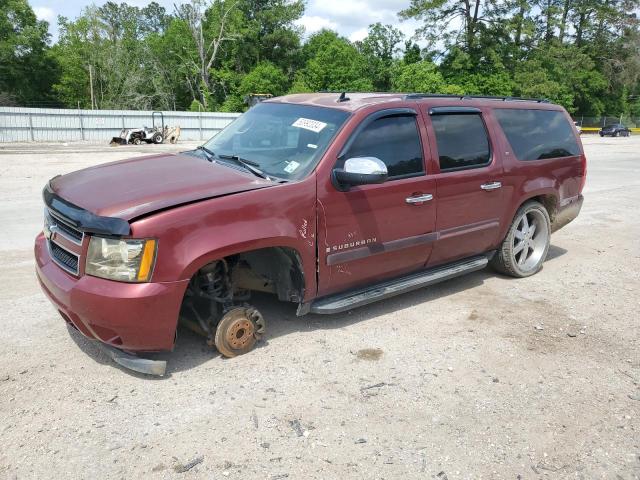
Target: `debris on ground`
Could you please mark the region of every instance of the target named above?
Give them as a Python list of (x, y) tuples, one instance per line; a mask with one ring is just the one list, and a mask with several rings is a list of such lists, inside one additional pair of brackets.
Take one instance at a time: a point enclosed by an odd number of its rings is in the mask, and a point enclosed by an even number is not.
[(386, 386), (394, 386), (397, 384), (393, 383), (381, 382), (376, 384), (363, 387), (359, 390), (363, 391), (371, 389), (380, 388)]
[(203, 462), (204, 458), (204, 456), (202, 455), (195, 458), (189, 462), (185, 464), (179, 464), (174, 466), (174, 471), (178, 473), (182, 473), (186, 472), (190, 470), (197, 465)]
[(369, 348), (365, 349), (362, 349), (356, 352), (356, 357), (361, 360), (370, 361), (376, 361), (380, 359), (384, 352), (378, 348)]
[(299, 438), (303, 436), (303, 430), (299, 420), (295, 419), (296, 420), (289, 421), (289, 423), (291, 427)]

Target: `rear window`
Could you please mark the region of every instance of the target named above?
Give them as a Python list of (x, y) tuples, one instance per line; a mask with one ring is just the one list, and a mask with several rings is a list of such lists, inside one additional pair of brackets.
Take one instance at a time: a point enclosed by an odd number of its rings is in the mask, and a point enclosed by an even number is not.
[(557, 111), (526, 109), (495, 109), (494, 113), (510, 144), (518, 160), (536, 160), (579, 155), (580, 151), (575, 136), (574, 130), (563, 112)]
[(482, 119), (479, 114), (438, 114), (431, 117), (436, 137), (440, 168), (441, 171), (459, 170), (480, 167), (486, 165), (490, 162), (490, 148), (486, 130)]

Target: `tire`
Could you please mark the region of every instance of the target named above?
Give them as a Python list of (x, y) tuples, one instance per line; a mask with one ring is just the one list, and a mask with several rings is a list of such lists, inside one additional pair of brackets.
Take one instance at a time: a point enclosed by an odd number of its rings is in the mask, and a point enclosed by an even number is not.
[(619, 135), (619, 131), (615, 131), (613, 134), (613, 137), (618, 137)]
[(600, 132), (599, 135), (602, 139), (604, 137), (604, 133)]
[(266, 326), (263, 317), (255, 308), (250, 307), (246, 308), (242, 307), (238, 307), (231, 310), (226, 313), (219, 322), (215, 332), (214, 343), (218, 351), (225, 357), (230, 358), (247, 353), (254, 348), (255, 344), (261, 337), (265, 330)]
[[(522, 205), (518, 210), (504, 240), (491, 261), (491, 266), (500, 273), (518, 278), (528, 277), (540, 271), (549, 249), (551, 228), (549, 214), (543, 205), (535, 201), (529, 201)], [(534, 231), (530, 234), (532, 226)]]
[(163, 138), (162, 134), (158, 133), (157, 133), (153, 135), (152, 139), (153, 143), (157, 144), (161, 144), (163, 140)]
[(136, 145), (140, 145), (141, 143), (141, 139), (139, 137), (135, 137), (132, 141), (132, 143)]

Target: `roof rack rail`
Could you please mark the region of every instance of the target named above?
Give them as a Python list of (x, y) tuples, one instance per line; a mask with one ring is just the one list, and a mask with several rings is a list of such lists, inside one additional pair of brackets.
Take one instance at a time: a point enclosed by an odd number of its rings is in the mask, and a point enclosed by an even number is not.
[(549, 103), (549, 99), (539, 98), (529, 98), (506, 96), (494, 96), (472, 95), (461, 95), (443, 94), (421, 93), (410, 93), (405, 95), (405, 99), (438, 98), (447, 98), (463, 100), (468, 99), (480, 99), (502, 101), (515, 101), (545, 103)]

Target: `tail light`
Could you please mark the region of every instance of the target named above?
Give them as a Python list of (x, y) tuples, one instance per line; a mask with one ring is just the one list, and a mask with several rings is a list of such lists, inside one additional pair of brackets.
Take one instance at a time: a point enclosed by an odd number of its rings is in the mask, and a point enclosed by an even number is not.
[(579, 192), (580, 194), (583, 190), (586, 182), (587, 174), (587, 163), (586, 156), (584, 153), (581, 155), (582, 165), (582, 177)]

